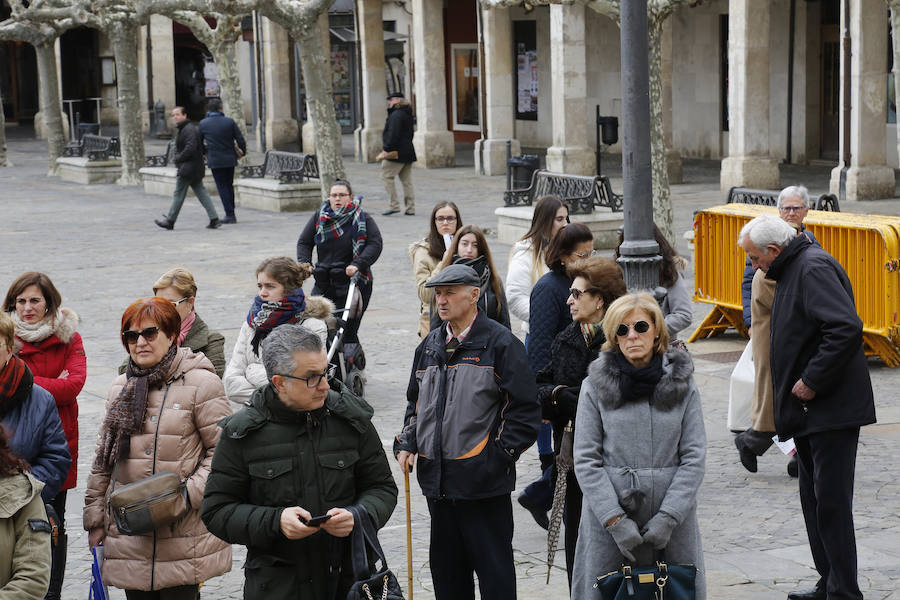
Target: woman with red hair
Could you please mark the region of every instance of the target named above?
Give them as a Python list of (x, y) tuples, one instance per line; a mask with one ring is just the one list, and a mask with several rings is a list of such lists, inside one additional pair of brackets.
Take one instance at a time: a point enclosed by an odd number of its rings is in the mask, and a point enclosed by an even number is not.
[[(121, 339), (130, 357), (126, 372), (113, 382), (85, 495), (83, 521), (91, 546), (105, 543), (105, 559), (102, 573), (105, 583), (124, 589), (128, 600), (150, 598), (172, 600), (196, 598), (199, 583), (231, 570), (231, 546), (210, 534), (200, 519), (200, 506), (213, 455), (220, 433), (217, 423), (231, 412), (222, 383), (208, 358), (176, 344), (182, 321), (173, 304), (162, 297), (140, 299), (127, 308), (121, 320)], [(128, 536), (118, 531), (106, 505), (111, 488), (137, 482), (161, 471), (175, 472), (185, 484), (191, 509), (172, 524), (145, 534)]]

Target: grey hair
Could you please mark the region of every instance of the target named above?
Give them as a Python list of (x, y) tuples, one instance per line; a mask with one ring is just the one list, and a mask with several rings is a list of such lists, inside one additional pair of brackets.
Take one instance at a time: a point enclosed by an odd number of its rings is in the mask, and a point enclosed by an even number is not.
[(797, 230), (781, 218), (774, 215), (764, 214), (753, 219), (742, 228), (738, 237), (738, 245), (743, 245), (744, 240), (749, 238), (752, 243), (766, 255), (768, 252), (768, 246), (773, 244), (781, 248), (785, 247), (797, 236)]
[(780, 193), (777, 200), (777, 208), (781, 208), (784, 200), (796, 197), (800, 199), (805, 207), (810, 208), (810, 202), (808, 190), (805, 186), (799, 185), (797, 186), (790, 186), (783, 189)]
[(262, 342), (261, 357), (267, 376), (270, 381), (275, 374), (284, 375), (293, 373), (298, 366), (294, 357), (295, 353), (320, 353), (324, 347), (320, 338), (317, 334), (298, 324), (285, 324), (274, 328)]

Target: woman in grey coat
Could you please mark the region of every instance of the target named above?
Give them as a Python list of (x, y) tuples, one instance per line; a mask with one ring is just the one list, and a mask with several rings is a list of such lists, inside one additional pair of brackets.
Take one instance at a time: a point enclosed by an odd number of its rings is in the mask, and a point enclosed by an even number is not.
[(575, 472), (585, 498), (592, 498), (585, 504), (579, 528), (571, 592), (574, 600), (598, 597), (592, 586), (598, 577), (617, 570), (625, 563), (643, 566), (652, 564), (658, 552), (663, 550), (666, 562), (697, 566), (696, 599), (706, 599), (703, 557), (695, 501), (705, 470), (706, 438), (699, 392), (692, 377), (693, 365), (687, 352), (669, 347), (669, 338), (659, 304), (647, 293), (621, 296), (608, 309), (603, 326), (606, 340), (599, 358), (592, 363), (580, 394), (574, 444)]

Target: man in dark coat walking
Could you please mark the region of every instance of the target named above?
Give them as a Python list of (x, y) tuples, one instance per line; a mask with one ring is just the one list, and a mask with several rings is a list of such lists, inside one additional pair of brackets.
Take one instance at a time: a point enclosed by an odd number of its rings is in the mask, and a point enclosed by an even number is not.
[(202, 183), (205, 172), (202, 137), (197, 127), (190, 121), (183, 107), (175, 106), (170, 113), (179, 131), (175, 143), (175, 156), (174, 161), (177, 168), (176, 185), (171, 206), (168, 215), (154, 221), (161, 228), (172, 230), (182, 207), (188, 188), (190, 187), (208, 214), (210, 221), (206, 228), (213, 229), (220, 228), (221, 224), (208, 192)]
[(246, 154), (246, 143), (244, 137), (235, 121), (224, 115), (222, 101), (218, 98), (212, 98), (207, 105), (208, 111), (205, 118), (198, 125), (206, 146), (207, 164), (211, 171), (225, 212), (225, 218), (220, 221), (224, 224), (236, 224), (234, 188), (233, 184), (234, 172), (239, 157), (236, 151), (237, 146), (242, 156)]
[(287, 324), (275, 328), (261, 344), (262, 360), (269, 383), (255, 391), (247, 406), (220, 422), (222, 429), (205, 489), (201, 516), (210, 532), (229, 543), (247, 545), (243, 599), (252, 600), (345, 599), (354, 580), (350, 560), (350, 534), (358, 524), (348, 506), (360, 507), (377, 530), (387, 522), (397, 503), (397, 489), (379, 436), (372, 422), (373, 407), (343, 388), (331, 389), (328, 380), (332, 373), (321, 338), (301, 325)]
[(413, 136), (413, 117), (410, 103), (398, 92), (388, 95), (388, 114), (383, 133), (383, 152), (378, 155), (377, 160), (382, 160), (382, 179), (389, 198), (389, 208), (382, 214), (391, 215), (399, 212), (400, 208), (394, 179), (399, 176), (404, 192), (405, 215), (415, 215), (414, 196), (411, 174), (413, 162), (417, 160), (412, 142)]
[(775, 215), (763, 215), (752, 220), (740, 231), (739, 242), (755, 268), (762, 269), (776, 284), (772, 311), (770, 357), (773, 381), (775, 429), (780, 439), (794, 438), (798, 457), (800, 497), (813, 559), (820, 578), (813, 589), (789, 593), (788, 600), (862, 600), (857, 578), (856, 546), (852, 512), (853, 483), (860, 426), (875, 423), (874, 399), (862, 341), (862, 323), (857, 314), (851, 284), (842, 266), (820, 247)]

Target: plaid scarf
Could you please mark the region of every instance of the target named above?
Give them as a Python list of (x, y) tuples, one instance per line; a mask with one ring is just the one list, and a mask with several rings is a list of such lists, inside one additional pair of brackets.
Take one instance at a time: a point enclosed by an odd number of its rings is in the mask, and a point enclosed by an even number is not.
[(33, 385), (33, 378), (26, 364), (16, 356), (11, 356), (5, 365), (0, 371), (0, 417), (4, 416), (22, 400), (23, 392), (26, 397), (30, 392)]
[[(325, 200), (320, 208), (314, 241), (317, 245), (329, 239), (335, 239), (343, 236), (343, 228), (349, 224), (355, 233), (352, 244), (352, 250), (353, 256), (351, 262), (356, 260), (367, 242), (366, 221), (366, 215), (360, 206), (360, 198), (356, 197), (336, 212), (331, 207), (329, 201)], [(371, 274), (367, 271), (359, 271), (367, 282), (371, 280)]]
[(304, 293), (301, 288), (297, 288), (278, 302), (267, 302), (256, 296), (247, 317), (247, 323), (256, 330), (251, 342), (254, 353), (259, 357), (259, 344), (275, 327), (287, 323), (296, 323), (300, 321), (306, 306)]
[(149, 390), (162, 385), (167, 379), (177, 352), (177, 345), (173, 343), (160, 362), (146, 369), (139, 367), (130, 359), (126, 371), (126, 383), (115, 400), (109, 405), (99, 434), (100, 438), (95, 455), (94, 466), (103, 472), (110, 473), (117, 459), (126, 457), (131, 436), (142, 428), (146, 416)]

